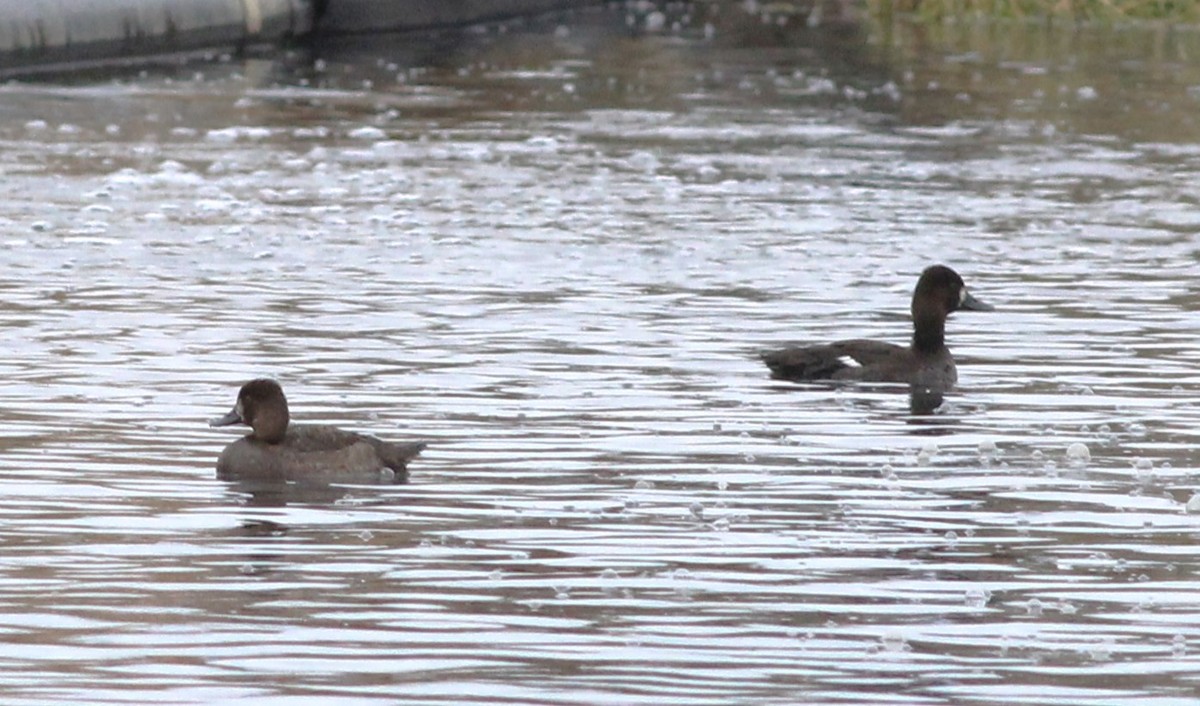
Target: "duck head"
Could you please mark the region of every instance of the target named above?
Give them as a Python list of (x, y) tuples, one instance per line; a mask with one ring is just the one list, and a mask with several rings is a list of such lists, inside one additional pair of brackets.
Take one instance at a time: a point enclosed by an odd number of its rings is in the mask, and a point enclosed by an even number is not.
[(253, 431), (248, 437), (269, 444), (281, 443), (285, 437), (289, 421), (289, 414), (286, 398), (279, 384), (272, 380), (263, 378), (250, 381), (241, 387), (234, 407), (228, 414), (210, 421), (210, 426), (216, 427), (237, 424), (249, 425)]
[(926, 353), (935, 353), (945, 348), (944, 339), (945, 322), (949, 314), (959, 310), (989, 311), (993, 307), (973, 297), (968, 291), (961, 277), (953, 270), (943, 265), (933, 265), (924, 270), (914, 291), (911, 308), (914, 331), (913, 345), (916, 350)]
[(943, 265), (934, 265), (925, 269), (919, 279), (912, 299), (912, 313), (914, 320), (933, 314), (944, 317), (955, 311), (961, 310), (989, 311), (995, 308), (977, 299), (970, 294), (959, 274), (952, 269)]

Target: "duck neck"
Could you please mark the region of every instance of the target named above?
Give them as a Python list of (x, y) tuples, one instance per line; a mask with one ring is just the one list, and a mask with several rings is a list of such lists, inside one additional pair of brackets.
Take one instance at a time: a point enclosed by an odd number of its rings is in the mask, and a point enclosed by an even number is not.
[(281, 410), (266, 409), (259, 412), (256, 416), (253, 423), (253, 438), (268, 444), (277, 444), (282, 442), (285, 438), (289, 420), (286, 408)]
[(913, 347), (916, 351), (923, 353), (936, 353), (945, 348), (945, 318), (941, 316), (914, 314), (914, 324)]

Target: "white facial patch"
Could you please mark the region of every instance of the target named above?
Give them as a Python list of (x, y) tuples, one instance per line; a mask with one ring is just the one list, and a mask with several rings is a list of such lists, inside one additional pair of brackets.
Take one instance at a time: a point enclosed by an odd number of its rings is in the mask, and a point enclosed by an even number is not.
[(847, 367), (854, 368), (862, 367), (861, 363), (852, 357), (848, 355), (844, 355), (839, 357), (839, 362)]
[(961, 306), (965, 301), (968, 295), (967, 289), (965, 287), (961, 289), (960, 288), (959, 305)]
[(236, 402), (234, 410), (238, 418), (244, 420), (243, 403), (240, 397)]

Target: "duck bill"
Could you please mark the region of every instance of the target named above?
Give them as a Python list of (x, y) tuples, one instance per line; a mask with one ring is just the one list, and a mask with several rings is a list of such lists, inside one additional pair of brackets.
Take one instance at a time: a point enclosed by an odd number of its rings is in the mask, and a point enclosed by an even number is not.
[(224, 416), (212, 419), (209, 422), (210, 427), (219, 427), (242, 423), (243, 421), (236, 408), (225, 415)]
[(978, 311), (990, 311), (994, 310), (994, 306), (981, 301), (972, 296), (969, 292), (964, 292), (963, 298), (959, 306), (960, 309)]

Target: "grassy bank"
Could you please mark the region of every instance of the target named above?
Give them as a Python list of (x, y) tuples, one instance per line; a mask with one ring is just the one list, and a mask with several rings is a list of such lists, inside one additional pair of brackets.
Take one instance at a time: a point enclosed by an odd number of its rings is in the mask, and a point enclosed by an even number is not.
[(927, 19), (940, 20), (950, 18), (1006, 18), (1027, 19), (1042, 18), (1054, 20), (1118, 22), (1132, 20), (1163, 20), (1179, 22), (1200, 22), (1200, 3), (1195, 0), (867, 0), (872, 12), (880, 14), (911, 13)]

